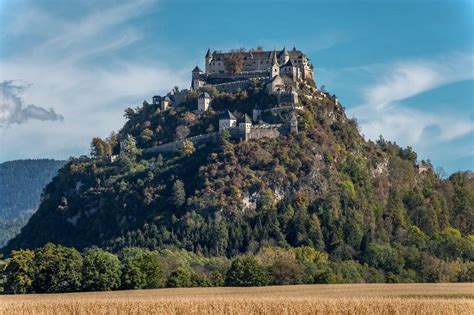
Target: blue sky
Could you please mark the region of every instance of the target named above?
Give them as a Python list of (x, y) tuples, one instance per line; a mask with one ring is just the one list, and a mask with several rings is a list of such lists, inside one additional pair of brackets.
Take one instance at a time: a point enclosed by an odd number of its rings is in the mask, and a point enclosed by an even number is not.
[(154, 95), (166, 92), (176, 85), (184, 89), (190, 85), (190, 70), (197, 64), (202, 66), (204, 53), (208, 49), (250, 48), (260, 46), (270, 49), (295, 46), (305, 51), (315, 66), (317, 83), (338, 96), (351, 117), (356, 117), (366, 138), (376, 139), (381, 135), (404, 146), (412, 145), (423, 159), (429, 158), (435, 166), (442, 166), (449, 172), (474, 168), (474, 77), (473, 28), (474, 3), (469, 1), (204, 1), (60, 1), (0, 0), (0, 161), (23, 158), (66, 158), (87, 153), (90, 139), (95, 136), (106, 136), (123, 125), (123, 110), (130, 106), (135, 107)]

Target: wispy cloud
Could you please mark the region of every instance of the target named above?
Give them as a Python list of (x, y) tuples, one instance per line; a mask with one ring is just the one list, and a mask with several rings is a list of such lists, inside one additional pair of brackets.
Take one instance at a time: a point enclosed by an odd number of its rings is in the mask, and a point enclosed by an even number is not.
[[(363, 93), (364, 103), (352, 109), (348, 112), (359, 119), (362, 131), (368, 138), (375, 139), (380, 135), (406, 145), (411, 145), (421, 147), (438, 144), (464, 136), (474, 131), (474, 126), (472, 120), (461, 113), (455, 111), (439, 113), (425, 111), (415, 107), (409, 107), (403, 104), (403, 101), (415, 96), (446, 85), (461, 81), (474, 79), (473, 66), (473, 56), (465, 54), (454, 54), (447, 56), (426, 60), (419, 60), (393, 63), (383, 67), (379, 65), (364, 67), (366, 71), (370, 72), (377, 78), (379, 82), (366, 88)], [(451, 108), (457, 104), (446, 104), (446, 108)]]
[(25, 122), (31, 119), (43, 121), (49, 121), (63, 120), (63, 116), (55, 112), (53, 108), (46, 109), (42, 107), (31, 104), (25, 105), (20, 95), (28, 87), (24, 84), (20, 83), (15, 83), (12, 81), (4, 81), (0, 83), (0, 126), (8, 126), (15, 123), (20, 124)]
[[(0, 81), (20, 80), (33, 83), (26, 89), (22, 88), (16, 91), (26, 103), (45, 104), (61, 113), (67, 123), (59, 124), (44, 121), (32, 120), (20, 125), (16, 124), (0, 134), (0, 160), (22, 157), (35, 157), (42, 156), (61, 157), (86, 153), (91, 138), (95, 136), (106, 136), (123, 125), (123, 109), (129, 106), (137, 106), (145, 99), (150, 99), (153, 94), (166, 92), (176, 85), (182, 87), (189, 84), (187, 70), (173, 69), (149, 57), (121, 58), (121, 53), (134, 48), (144, 40), (144, 35), (133, 20), (149, 13), (151, 1), (136, 1), (125, 3), (112, 2), (105, 6), (100, 3), (81, 8), (80, 14), (67, 19), (44, 8), (32, 5), (26, 13), (29, 19), (17, 19), (10, 28), (12, 36), (17, 40), (24, 35), (25, 31), (36, 26), (35, 13), (45, 24), (41, 31), (31, 33), (35, 40), (28, 41), (28, 47), (0, 61)], [(44, 108), (23, 106), (23, 110), (29, 114), (31, 118), (41, 119), (57, 113)], [(11, 120), (20, 120), (19, 116), (9, 116)], [(4, 114), (1, 119), (7, 119)]]
[(368, 88), (365, 93), (366, 99), (366, 105), (380, 109), (394, 102), (403, 100), (416, 95), (450, 83), (472, 79), (474, 78), (473, 68), (474, 62), (474, 56), (470, 54), (455, 54), (432, 60), (420, 60), (396, 63), (388, 67), (389, 73), (384, 75), (380, 79), (381, 82)]

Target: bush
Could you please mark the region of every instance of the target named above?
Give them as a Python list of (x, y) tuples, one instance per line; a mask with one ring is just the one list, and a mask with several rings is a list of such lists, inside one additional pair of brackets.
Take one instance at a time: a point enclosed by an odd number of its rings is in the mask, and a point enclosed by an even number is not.
[(234, 259), (228, 272), (227, 272), (225, 284), (229, 286), (263, 286), (269, 284), (269, 277), (267, 272), (263, 266), (257, 262), (254, 256), (242, 256)]
[(35, 253), (30, 250), (20, 250), (18, 251), (12, 251), (11, 257), (4, 271), (6, 275), (6, 279), (4, 291), (9, 294), (26, 293), (31, 293), (33, 290), (33, 283), (35, 275), (35, 267), (34, 263)]
[(176, 288), (181, 287), (191, 287), (193, 286), (191, 277), (192, 277), (191, 273), (188, 269), (181, 267), (180, 267), (173, 271), (168, 279), (167, 284), (168, 287), (172, 287)]
[(402, 257), (398, 254), (397, 250), (393, 248), (388, 244), (384, 244), (370, 243), (368, 246), (364, 257), (367, 264), (376, 268), (379, 268), (387, 272), (400, 273), (404, 265), (404, 261)]
[(121, 268), (121, 264), (117, 256), (97, 248), (86, 250), (83, 259), (83, 268), (82, 273), (83, 277), (82, 284), (84, 290), (93, 291), (107, 291), (116, 289), (120, 287)]
[(78, 291), (81, 287), (82, 271), (83, 262), (82, 257), (76, 249), (64, 247), (60, 245), (56, 245), (48, 243), (36, 253), (35, 258), (36, 272), (37, 272), (34, 283), (34, 288), (36, 292), (42, 292), (53, 293)]
[(159, 256), (157, 252), (153, 252), (145, 249), (135, 248), (126, 248), (121, 252), (122, 264), (122, 288), (127, 289), (160, 288), (163, 284), (163, 272), (159, 260)]
[(298, 263), (296, 259), (287, 257), (281, 257), (276, 259), (269, 269), (273, 284), (283, 285), (288, 284), (297, 284), (302, 282), (303, 274), (303, 267)]

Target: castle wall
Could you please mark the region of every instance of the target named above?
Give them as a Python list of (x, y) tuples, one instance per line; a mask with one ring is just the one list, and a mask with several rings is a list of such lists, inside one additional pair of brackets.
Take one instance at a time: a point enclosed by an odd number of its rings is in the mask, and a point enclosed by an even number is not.
[(172, 94), (173, 102), (173, 106), (176, 106), (182, 103), (187, 99), (185, 98), (189, 95), (190, 91), (186, 89), (185, 89), (183, 90), (182, 90), (177, 93)]
[(234, 92), (239, 89), (242, 90), (246, 89), (252, 86), (252, 81), (248, 80), (243, 80), (245, 81), (239, 81), (226, 83), (211, 85), (214, 87), (220, 92)]
[(288, 133), (282, 126), (283, 125), (270, 125), (268, 126), (256, 126), (252, 127), (248, 135), (248, 139), (273, 138), (278, 138), (280, 135)]
[[(156, 154), (170, 152), (176, 152), (182, 149), (182, 145), (183, 141), (176, 141), (168, 143), (149, 148), (143, 150), (143, 153), (148, 154)], [(204, 134), (191, 137), (184, 139), (187, 141), (191, 141), (194, 145), (198, 145), (206, 143), (210, 143), (216, 141), (218, 137), (219, 132), (214, 132), (212, 133)]]
[(208, 78), (213, 79), (221, 79), (242, 80), (254, 78), (267, 77), (271, 76), (270, 75), (270, 70), (264, 70), (260, 71), (244, 71), (237, 73), (232, 74), (226, 73), (216, 73), (204, 74), (200, 76), (205, 80)]

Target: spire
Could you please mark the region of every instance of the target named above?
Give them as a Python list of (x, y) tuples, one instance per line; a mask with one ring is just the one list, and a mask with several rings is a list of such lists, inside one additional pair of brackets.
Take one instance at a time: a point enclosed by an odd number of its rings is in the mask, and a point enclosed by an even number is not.
[(288, 56), (288, 50), (287, 52), (286, 47), (284, 47), (282, 53), (282, 54), (286, 56), (287, 54)]
[(205, 56), (205, 58), (211, 58), (212, 56), (212, 54), (209, 48)]
[(275, 49), (272, 53), (273, 54), (272, 59), (272, 65), (278, 64), (277, 58), (277, 54)]
[(292, 50), (292, 51), (296, 51), (296, 47), (294, 46)]

